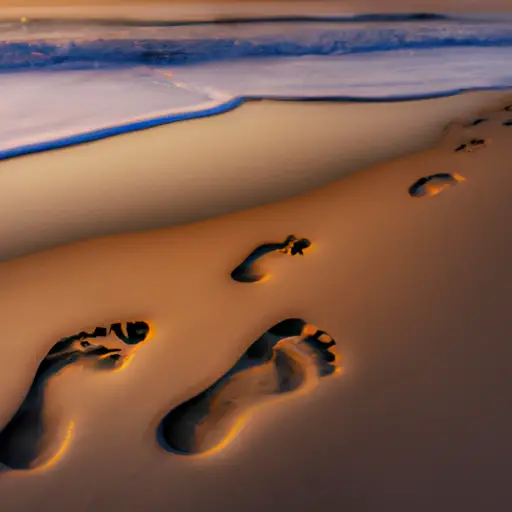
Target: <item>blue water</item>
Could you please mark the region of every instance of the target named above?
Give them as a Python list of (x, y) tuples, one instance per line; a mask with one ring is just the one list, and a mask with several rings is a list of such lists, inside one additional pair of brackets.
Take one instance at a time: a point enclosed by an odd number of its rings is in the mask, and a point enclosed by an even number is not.
[[(152, 65), (182, 66), (238, 59), (278, 58), (308, 56), (329, 56), (337, 58), (347, 54), (389, 51), (464, 47), (469, 48), (512, 47), (512, 20), (501, 22), (479, 22), (472, 20), (437, 19), (426, 21), (414, 21), (388, 22), (334, 21), (260, 22), (171, 25), (146, 24), (142, 26), (106, 24), (69, 25), (36, 23), (34, 27), (21, 25), (15, 37), (0, 41), (0, 71), (36, 69), (81, 69), (123, 66)], [(13, 30), (9, 24), (3, 27), (12, 35)]]
[(217, 114), (236, 107), (248, 98), (318, 99), (376, 101), (435, 97), (467, 90), (508, 88), (512, 86), (512, 19), (455, 18), (421, 15), (367, 16), (323, 20), (235, 21), (216, 23), (125, 23), (110, 19), (102, 23), (42, 21), (25, 23), (0, 20), (0, 94), (9, 101), (0, 104), (0, 159), (86, 141), (193, 117)]

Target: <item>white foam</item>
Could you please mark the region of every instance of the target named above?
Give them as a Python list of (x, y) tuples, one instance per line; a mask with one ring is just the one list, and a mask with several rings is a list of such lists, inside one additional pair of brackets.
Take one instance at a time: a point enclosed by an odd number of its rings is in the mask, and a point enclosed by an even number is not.
[(307, 97), (326, 96), (347, 96), (355, 98), (379, 98), (435, 94), (458, 89), (483, 88), (512, 84), (512, 73), (509, 64), (512, 60), (512, 47), (498, 48), (464, 48), (373, 53), (359, 55), (269, 58), (202, 64), (172, 68), (140, 67), (130, 69), (44, 72), (25, 72), (0, 75), (0, 90), (3, 98), (9, 99), (0, 103), (0, 152), (28, 144), (42, 143), (69, 136), (179, 112), (190, 112), (240, 96)]
[(37, 143), (134, 121), (185, 110), (190, 111), (204, 106), (211, 98), (207, 95), (171, 84), (162, 74), (155, 74), (151, 69), (138, 68), (127, 70), (47, 72), (38, 72), (7, 74), (0, 75), (0, 89), (2, 97), (8, 100), (0, 102), (0, 151), (23, 145)]

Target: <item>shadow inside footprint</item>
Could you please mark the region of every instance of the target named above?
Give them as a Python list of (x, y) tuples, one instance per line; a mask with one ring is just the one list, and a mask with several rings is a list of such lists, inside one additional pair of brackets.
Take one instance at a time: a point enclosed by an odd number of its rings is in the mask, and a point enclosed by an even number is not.
[(505, 126), (512, 126), (512, 119), (511, 119), (504, 121), (503, 124)]
[[(43, 442), (45, 435), (45, 428), (43, 414), (45, 387), (49, 380), (58, 375), (61, 370), (72, 364), (80, 362), (88, 362), (98, 369), (111, 370), (119, 368), (125, 358), (134, 350), (123, 345), (134, 345), (146, 340), (150, 332), (149, 324), (145, 322), (126, 322), (124, 330), (122, 324), (112, 324), (110, 328), (98, 327), (91, 332), (83, 331), (75, 335), (61, 339), (50, 350), (39, 366), (24, 400), (14, 416), (0, 433), (0, 466), (9, 469), (29, 469), (44, 451)], [(97, 344), (92, 341), (98, 338), (109, 338), (107, 344)]]
[(484, 139), (478, 138), (480, 139), (473, 139), (466, 143), (460, 145), (453, 151), (458, 152), (462, 151), (467, 152), (471, 152), (475, 150), (475, 149), (484, 148), (487, 146), (487, 141)]
[(488, 119), (486, 118), (477, 118), (475, 119), (466, 125), (466, 126), (470, 127), (472, 126), (476, 126), (484, 122), (488, 121)]
[(418, 179), (414, 184), (409, 187), (409, 196), (416, 198), (429, 197), (434, 196), (466, 179), (459, 174), (439, 173)]
[(187, 455), (203, 454), (222, 448), (237, 432), (248, 410), (252, 407), (284, 393), (292, 393), (310, 381), (312, 373), (319, 378), (334, 374), (339, 369), (338, 358), (334, 349), (336, 343), (328, 334), (315, 328), (301, 319), (287, 319), (270, 328), (255, 342), (246, 351), (231, 369), (212, 385), (201, 393), (171, 410), (159, 424), (157, 435), (159, 443), (166, 451)]
[(231, 273), (231, 278), (236, 281), (243, 283), (254, 283), (262, 280), (268, 275), (260, 270), (257, 264), (262, 257), (270, 253), (275, 252), (293, 256), (299, 254), (304, 256), (304, 250), (311, 246), (311, 242), (304, 238), (298, 239), (293, 235), (289, 235), (284, 242), (278, 243), (268, 243), (260, 245), (247, 256), (240, 265), (235, 268)]

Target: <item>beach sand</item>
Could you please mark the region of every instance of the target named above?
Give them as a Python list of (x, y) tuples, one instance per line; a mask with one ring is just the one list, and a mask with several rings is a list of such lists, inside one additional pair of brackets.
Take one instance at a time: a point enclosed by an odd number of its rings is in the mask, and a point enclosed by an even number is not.
[[(252, 165), (271, 165), (269, 176), (288, 161), (286, 170), (303, 169), (304, 191), (313, 183), (312, 164), (323, 174), (317, 185), (343, 175), (339, 159), (352, 144), (341, 145), (353, 130), (368, 140), (352, 149), (351, 170), (399, 155), (405, 156), (357, 172), (300, 196), (188, 225), (92, 239), (23, 256), (0, 264), (3, 348), (0, 422), (3, 426), (16, 411), (40, 363), (57, 339), (113, 322), (143, 319), (151, 324), (153, 335), (120, 372), (99, 372), (70, 366), (48, 387), (48, 421), (61, 425), (54, 439), (55, 464), (43, 470), (4, 473), (0, 479), (2, 510), (59, 510), (196, 510), (344, 510), (355, 512), (382, 509), (408, 512), (504, 510), (510, 498), (510, 360), (512, 352), (507, 322), (510, 307), (512, 238), (507, 227), (511, 215), (509, 154), (512, 134), (505, 98), (483, 92), (441, 100), (389, 105), (299, 105), (267, 102), (248, 105), (226, 116), (199, 121), (205, 131), (237, 116), (238, 144), (247, 137), (229, 193), (239, 190)], [(221, 379), (251, 345), (280, 321), (299, 318), (332, 336), (343, 372), (316, 379), (312, 353), (295, 357), (289, 377), (303, 373), (302, 385), (285, 394), (246, 399), (258, 395), (253, 378), (242, 370), (232, 398), (241, 400), (245, 421), (216, 453), (173, 454), (162, 448), (156, 435), (163, 416)], [(149, 140), (162, 148), (172, 133), (201, 130), (195, 121), (52, 153), (2, 163), (10, 180), (25, 171), (34, 206), (45, 191), (35, 172), (80, 178), (99, 161), (108, 171), (88, 182), (114, 194), (112, 175), (137, 190), (151, 165), (105, 166), (121, 148), (126, 162)], [(281, 243), (291, 234), (312, 241), (303, 256), (275, 252), (257, 260), (269, 279), (254, 283), (237, 283), (229, 275), (260, 244)], [(87, 215), (82, 223), (107, 223), (109, 212), (124, 231), (136, 217), (144, 217), (149, 191), (145, 199), (125, 198), (130, 208), (122, 209), (117, 197), (105, 202), (101, 216)], [(14, 236), (31, 214), (24, 197), (11, 219), (13, 254), (43, 245), (32, 227), (23, 237), (38, 240), (32, 244)], [(215, 159), (204, 149), (200, 158), (210, 161), (211, 183), (201, 190), (220, 190), (215, 164), (241, 148), (235, 144), (220, 150), (214, 139)], [(460, 180), (423, 185), (431, 195), (413, 197), (408, 190), (418, 179), (439, 173), (458, 175)], [(284, 353), (292, 354), (303, 341), (294, 324), (281, 332)], [(286, 145), (274, 135), (297, 123), (300, 115), (308, 128)], [(460, 121), (440, 135), (448, 111)], [(285, 188), (277, 179), (264, 184), (267, 190)], [(149, 190), (163, 189), (146, 175)], [(274, 132), (263, 129), (266, 111)], [(213, 202), (202, 214), (223, 209)], [(345, 127), (331, 135), (335, 120)], [(470, 127), (477, 113), (486, 120)], [(214, 432), (214, 444), (227, 438)], [(83, 235), (88, 230), (72, 219)]]
[(439, 99), (388, 103), (297, 102), (259, 101), (248, 102), (233, 111), (209, 118), (182, 122), (55, 151), (0, 162), (0, 218), (10, 221), (0, 223), (0, 261), (53, 246), (97, 236), (183, 224), (281, 200), (309, 191), (369, 166), (425, 149), (437, 143), (448, 123), (478, 115), (479, 111), (505, 101), (507, 93), (495, 91), (461, 94)]

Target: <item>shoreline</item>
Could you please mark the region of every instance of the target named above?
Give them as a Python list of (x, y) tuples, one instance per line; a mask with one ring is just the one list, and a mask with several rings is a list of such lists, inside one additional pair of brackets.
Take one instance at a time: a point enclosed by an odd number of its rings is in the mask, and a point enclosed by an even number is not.
[(79, 132), (42, 141), (29, 142), (0, 150), (0, 162), (29, 155), (71, 147), (98, 141), (130, 133), (135, 133), (157, 127), (225, 114), (250, 102), (268, 101), (306, 103), (392, 103), (431, 100), (453, 97), (460, 94), (501, 91), (507, 92), (512, 90), (512, 86), (491, 86), (487, 87), (449, 90), (427, 94), (418, 94), (377, 97), (338, 96), (281, 96), (277, 95), (255, 96), (238, 96), (230, 98), (222, 102), (214, 99), (195, 105), (188, 110), (182, 110), (175, 108), (171, 111), (146, 117), (139, 116), (121, 123), (104, 126), (95, 129)]
[(226, 114), (162, 126), (105, 139), (95, 142), (3, 161), (0, 176), (0, 218), (14, 220), (0, 225), (0, 260), (6, 260), (37, 251), (94, 237), (180, 225), (220, 216), (297, 196), (370, 166), (428, 148), (436, 143), (446, 125), (454, 119), (468, 119), (490, 103), (501, 103), (511, 96), (506, 92), (472, 92), (434, 100), (391, 103), (337, 103), (262, 101), (248, 103)]

